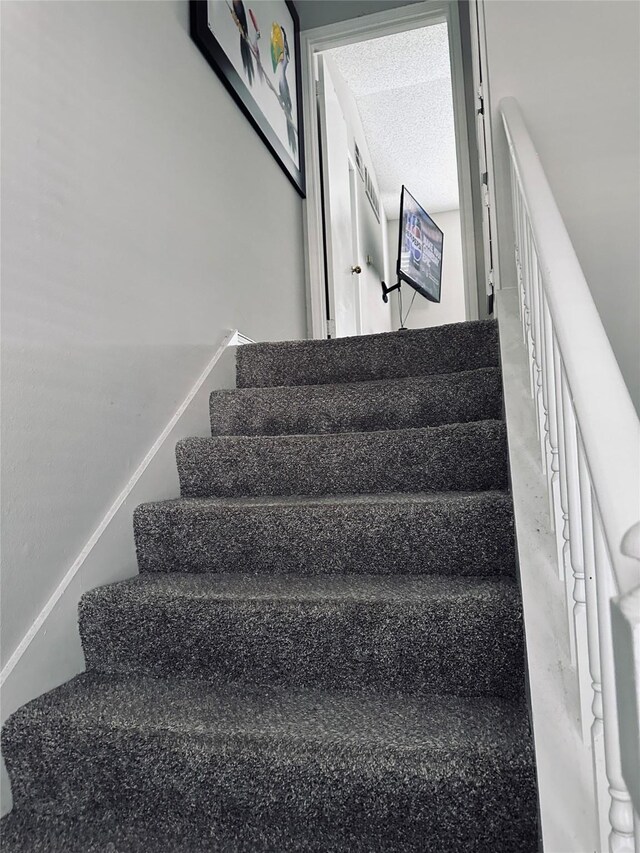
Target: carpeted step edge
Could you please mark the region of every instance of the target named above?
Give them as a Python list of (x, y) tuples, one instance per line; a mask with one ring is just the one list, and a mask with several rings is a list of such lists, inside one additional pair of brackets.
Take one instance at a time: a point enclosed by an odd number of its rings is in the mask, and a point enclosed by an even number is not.
[(212, 436), (233, 435), (265, 435), (350, 432), (432, 426), (502, 418), (502, 385), (500, 368), (491, 367), (451, 374), (354, 383), (217, 390), (211, 393), (209, 404)]
[(496, 490), (491, 492), (374, 495), (336, 497), (238, 500), (191, 498), (141, 504), (134, 510), (134, 535), (139, 571), (322, 573), (433, 573), (482, 576), (495, 574), (513, 576), (515, 561), (512, 499), (508, 493)]
[[(227, 726), (214, 738), (199, 727), (197, 743), (195, 733), (169, 723), (156, 729), (126, 710), (101, 712), (105, 699), (93, 700), (90, 686), (113, 681), (85, 674), (15, 713), (6, 724), (2, 742), (19, 809), (45, 821), (76, 814), (90, 817), (103, 808), (136, 810), (140, 819), (171, 817), (171, 823), (206, 832), (225, 815), (235, 815), (239, 839), (249, 826), (303, 828), (303, 850), (318, 842), (325, 851), (333, 827), (358, 840), (353, 850), (420, 851), (428, 838), (430, 850), (455, 851), (532, 851), (536, 834), (535, 779), (532, 748), (523, 710), (491, 701), (461, 704), (436, 698), (419, 706), (404, 697), (389, 699), (376, 711), (380, 701), (364, 695), (353, 701), (353, 736), (344, 744), (332, 735), (331, 716), (306, 725), (321, 737), (296, 737), (295, 728), (285, 735), (288, 703), (283, 693), (281, 737), (265, 737), (258, 726), (248, 738)], [(189, 701), (203, 689), (198, 683), (184, 682), (179, 693), (152, 679), (155, 685), (147, 701), (157, 703)], [(83, 691), (83, 714), (70, 716), (64, 707), (66, 691)], [(389, 731), (378, 743), (369, 736), (364, 710), (372, 715), (370, 725), (378, 731), (381, 712)], [(441, 747), (429, 741), (428, 732), (439, 718), (448, 730)], [(426, 731), (420, 740), (404, 743), (402, 731), (418, 714), (410, 729)], [(135, 700), (136, 691), (146, 683), (123, 678), (120, 683)], [(311, 715), (326, 700), (316, 692), (307, 699)], [(358, 732), (367, 736), (360, 745)]]
[(436, 693), (469, 696), (499, 696), (518, 701), (524, 686), (524, 657), (519, 589), (514, 581), (500, 578), (444, 578), (436, 576), (317, 576), (193, 575), (156, 572), (85, 592), (79, 604), (79, 627), (87, 668), (110, 672), (138, 672), (159, 677), (203, 678), (217, 684), (241, 683), (251, 686), (317, 687), (324, 690), (398, 691), (412, 696)]
[(307, 495), (435, 491), (483, 491), (507, 488), (507, 451), (505, 426), (502, 421), (489, 421), (390, 431), (321, 435), (194, 438), (181, 440), (175, 447), (182, 497), (223, 497), (303, 494)]
[(318, 384), (386, 379), (499, 366), (498, 325), (493, 319), (445, 325), (416, 330), (332, 339), (258, 343), (239, 347), (236, 356), (237, 387), (253, 387)]

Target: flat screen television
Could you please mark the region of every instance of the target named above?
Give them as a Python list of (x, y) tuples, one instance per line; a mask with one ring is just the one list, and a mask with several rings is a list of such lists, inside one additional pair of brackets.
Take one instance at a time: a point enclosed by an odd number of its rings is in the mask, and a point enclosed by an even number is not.
[(398, 280), (406, 282), (430, 301), (440, 302), (441, 288), (443, 241), (444, 235), (432, 219), (403, 185), (401, 194), (400, 215), (400, 233), (397, 266)]

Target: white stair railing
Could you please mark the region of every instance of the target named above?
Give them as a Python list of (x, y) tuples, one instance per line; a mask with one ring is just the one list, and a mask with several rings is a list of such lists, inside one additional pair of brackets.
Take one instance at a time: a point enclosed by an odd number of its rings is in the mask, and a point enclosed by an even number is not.
[(536, 405), (542, 467), (548, 482), (551, 514), (557, 542), (558, 570), (566, 597), (572, 658), (576, 671), (583, 737), (592, 752), (593, 779), (601, 853), (637, 853), (640, 849), (640, 505), (640, 423), (517, 101), (507, 97), (499, 105), (509, 146), (517, 273), (524, 341), (529, 354), (531, 389)]

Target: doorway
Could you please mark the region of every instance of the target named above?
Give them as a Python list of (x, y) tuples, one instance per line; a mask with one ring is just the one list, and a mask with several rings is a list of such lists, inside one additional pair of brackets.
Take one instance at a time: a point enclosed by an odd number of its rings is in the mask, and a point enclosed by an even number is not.
[[(477, 213), (472, 198), (472, 180), (464, 86), (461, 42), (457, 4), (445, 2), (409, 6), (301, 33), (305, 95), (308, 184), (306, 215), (310, 334), (314, 337), (332, 337), (390, 331), (404, 325), (418, 327), (478, 318), (478, 272), (484, 261), (477, 256)], [(415, 137), (414, 161), (428, 164), (433, 179), (422, 181), (423, 205), (445, 233), (442, 304), (428, 303), (406, 285), (391, 296), (388, 306), (382, 301), (381, 281), (394, 285), (399, 239), (399, 204), (403, 170), (390, 177), (388, 164), (380, 166), (380, 140), (386, 141), (393, 153), (393, 130), (397, 147), (404, 137)], [(439, 50), (435, 63), (447, 62), (448, 78), (440, 88), (449, 92), (447, 104), (439, 110), (450, 113), (449, 129), (440, 151), (426, 150), (415, 130), (426, 125), (423, 111), (412, 127), (409, 101), (400, 127), (396, 109), (395, 126), (375, 135), (372, 158), (364, 127), (363, 114), (372, 101), (380, 104), (385, 99), (362, 89), (362, 80), (397, 73), (406, 77), (415, 69), (415, 80), (401, 80), (398, 89), (406, 101), (427, 72), (401, 50), (412, 53), (430, 46)], [(420, 170), (410, 169), (409, 145), (402, 152), (414, 184), (420, 184)], [(448, 193), (435, 186), (439, 180), (438, 163), (448, 175)], [(392, 80), (388, 97), (399, 100)], [(408, 187), (418, 198), (421, 190)], [(448, 156), (448, 170), (441, 165)]]

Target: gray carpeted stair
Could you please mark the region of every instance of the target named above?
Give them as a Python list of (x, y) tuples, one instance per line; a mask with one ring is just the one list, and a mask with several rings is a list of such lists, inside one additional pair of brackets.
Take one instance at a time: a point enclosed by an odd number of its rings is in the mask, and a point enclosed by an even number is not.
[(245, 388), (215, 391), (210, 398), (211, 435), (268, 435), (314, 433), (360, 432), (372, 430), (391, 430), (501, 418), (502, 410), (501, 374), (498, 368), (491, 367), (451, 374), (366, 382), (288, 387)]
[(353, 573), (454, 574), (465, 576), (513, 575), (515, 562), (512, 502), (507, 491), (404, 493), (307, 497), (218, 498), (178, 499), (140, 505), (134, 513), (134, 528), (140, 571), (231, 572), (269, 572), (307, 574)]
[[(471, 700), (433, 695), (426, 699), (369, 693), (237, 688), (211, 689), (205, 681), (91, 674), (80, 677), (19, 711), (8, 723), (7, 732), (20, 756), (12, 766), (17, 812), (38, 802), (38, 818), (75, 814), (90, 819), (95, 807), (116, 809), (123, 799), (140, 820), (184, 827), (180, 849), (247, 850), (389, 850), (526, 851), (535, 832), (534, 781), (531, 772), (531, 747), (524, 714), (511, 703), (489, 698)], [(206, 847), (204, 839), (226, 831), (225, 846)], [(429, 838), (450, 838), (445, 847), (424, 845)]]
[(239, 348), (237, 359), (237, 384), (239, 388), (253, 387), (311, 385), (412, 377), (421, 375), (444, 374), (490, 367), (500, 367), (497, 324), (492, 320), (472, 323), (460, 323), (420, 330), (407, 330), (400, 333), (341, 338), (326, 341), (318, 340), (252, 344)]
[(504, 424), (496, 420), (421, 428), (352, 433), (242, 437), (188, 438), (178, 443), (176, 452), (182, 497), (292, 495), (317, 495), (361, 493), (504, 489), (507, 484), (506, 436)]
[(3, 749), (13, 786), (14, 810), (2, 823), (3, 852), (162, 853), (304, 853), (532, 853), (538, 848), (535, 769), (524, 694), (525, 677), (521, 609), (515, 562), (495, 323), (485, 322), (343, 340), (250, 345), (238, 349), (238, 390), (211, 395), (212, 438), (186, 439), (176, 448), (182, 498), (142, 505), (133, 516), (140, 575), (84, 594), (78, 619), (88, 672), (20, 709), (4, 724)]
[(427, 694), (435, 691), (454, 694), (516, 696), (523, 686), (521, 668), (512, 669), (511, 663), (523, 656), (518, 588), (511, 579), (389, 575), (321, 575), (317, 576), (151, 573), (88, 592), (80, 606), (80, 632), (89, 669), (204, 678), (216, 684), (276, 685), (336, 690), (367, 688)]

